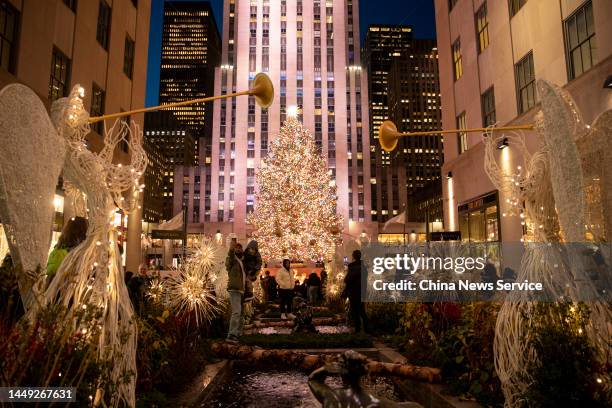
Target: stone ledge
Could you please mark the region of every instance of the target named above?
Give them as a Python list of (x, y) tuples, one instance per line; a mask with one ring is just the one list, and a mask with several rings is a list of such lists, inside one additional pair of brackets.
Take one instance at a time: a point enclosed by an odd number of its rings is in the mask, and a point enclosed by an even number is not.
[(180, 395), (174, 402), (173, 406), (184, 408), (200, 406), (204, 404), (212, 395), (215, 390), (225, 381), (227, 376), (231, 373), (231, 363), (227, 360), (223, 360), (217, 363), (213, 363), (206, 365), (203, 371), (194, 381), (185, 392)]

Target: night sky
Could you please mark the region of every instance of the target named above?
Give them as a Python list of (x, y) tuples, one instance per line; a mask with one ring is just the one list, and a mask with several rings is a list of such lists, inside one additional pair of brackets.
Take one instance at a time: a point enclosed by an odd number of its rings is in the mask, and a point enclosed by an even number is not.
[[(361, 41), (363, 42), (368, 25), (373, 24), (403, 24), (413, 26), (416, 38), (435, 38), (435, 24), (433, 0), (360, 0), (360, 15)], [(159, 68), (161, 53), (161, 37), (163, 13), (163, 0), (152, 0), (151, 23), (149, 46), (146, 105), (153, 106), (158, 104), (159, 82)], [(220, 30), (222, 23), (222, 8), (223, 0), (210, 0), (213, 6), (215, 17)], [(200, 0), (183, 0), (187, 1), (202, 1)]]

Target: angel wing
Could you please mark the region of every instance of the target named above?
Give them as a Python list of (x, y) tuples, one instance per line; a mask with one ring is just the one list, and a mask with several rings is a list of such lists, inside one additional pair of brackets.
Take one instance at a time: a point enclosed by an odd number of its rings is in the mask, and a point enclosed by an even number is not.
[(549, 152), (550, 174), (555, 202), (559, 217), (559, 221), (564, 233), (564, 237), (567, 242), (583, 242), (585, 235), (585, 193), (581, 160), (576, 143), (576, 139), (586, 128), (575, 103), (569, 95), (558, 87), (544, 80), (538, 80), (537, 84), (542, 101), (541, 106), (544, 118), (537, 129), (543, 137)]
[(0, 218), (4, 224), (11, 254), (16, 265), (21, 265), (24, 272), (18, 278), (21, 293), (24, 299), (30, 299), (28, 295), (36, 277), (37, 267), (45, 267), (50, 243), (54, 211), (53, 200), (58, 178), (64, 163), (66, 149), (63, 140), (58, 135), (40, 98), (29, 87), (19, 84), (11, 84), (0, 90)]

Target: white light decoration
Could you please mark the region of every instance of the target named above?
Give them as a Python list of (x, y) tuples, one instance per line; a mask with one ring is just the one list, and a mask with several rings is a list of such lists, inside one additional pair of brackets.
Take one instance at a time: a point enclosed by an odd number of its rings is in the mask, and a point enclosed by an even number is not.
[[(215, 284), (215, 279), (224, 268), (223, 257), (220, 246), (208, 237), (203, 237), (196, 248), (178, 267), (178, 275), (168, 280), (167, 285), (169, 306), (178, 314), (193, 313), (197, 325), (205, 321), (209, 321), (222, 310), (224, 302), (223, 298), (217, 295), (218, 291)], [(226, 287), (218, 289), (226, 293)]]
[(248, 216), (248, 221), (254, 228), (254, 237), (259, 243), (262, 256), (269, 259), (281, 259), (286, 257), (304, 260), (316, 260), (331, 255), (341, 240), (343, 222), (336, 210), (337, 200), (336, 185), (330, 185), (331, 177), (328, 172), (326, 161), (318, 152), (312, 134), (295, 118), (288, 118), (281, 130), (279, 135), (271, 144), (267, 159), (257, 172), (256, 210)]
[[(87, 304), (103, 311), (99, 323), (102, 328), (99, 338), (98, 355), (100, 359), (114, 361), (109, 377), (119, 385), (115, 395), (109, 398), (112, 406), (135, 406), (135, 377), (127, 381), (121, 379), (128, 373), (136, 373), (136, 330), (133, 319), (133, 310), (125, 282), (117, 240), (115, 213), (119, 208), (126, 215), (134, 210), (140, 198), (132, 193), (140, 187), (139, 176), (146, 169), (147, 159), (142, 146), (142, 132), (134, 122), (128, 123), (120, 119), (103, 132), (103, 147), (97, 154), (84, 147), (86, 135), (90, 132), (88, 112), (83, 107), (81, 88), (77, 85), (72, 90), (69, 96), (55, 101), (51, 108), (51, 117), (57, 131), (63, 138), (67, 149), (67, 155), (62, 173), (65, 180), (87, 197), (88, 228), (86, 239), (66, 256), (41, 299), (41, 306), (57, 302), (64, 304), (68, 308), (67, 324), (73, 324), (78, 331), (78, 322), (72, 319), (80, 305)], [(121, 145), (128, 145), (129, 163), (114, 164), (115, 151)]]
[(297, 117), (299, 113), (299, 109), (297, 105), (290, 105), (287, 109), (287, 116), (293, 118), (297, 118)]

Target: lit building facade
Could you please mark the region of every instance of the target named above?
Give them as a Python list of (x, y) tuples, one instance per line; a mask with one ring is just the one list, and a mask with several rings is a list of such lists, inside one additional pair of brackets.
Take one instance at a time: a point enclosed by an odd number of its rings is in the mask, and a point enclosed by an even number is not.
[[(165, 1), (164, 8), (160, 78), (159, 104), (163, 104), (213, 96), (215, 68), (219, 65), (220, 51), (220, 42), (219, 33), (210, 3), (205, 1), (197, 2)], [(195, 104), (170, 109), (184, 129), (190, 131), (196, 142), (195, 160), (204, 164), (205, 157), (210, 156), (210, 150), (212, 134), (212, 104)]]
[[(435, 223), (437, 228), (442, 220), (442, 203), (441, 168), (443, 161), (443, 142), (441, 134), (400, 138), (396, 151), (389, 155), (377, 155), (377, 169), (376, 186), (372, 186), (373, 196), (376, 187), (377, 208), (381, 210), (380, 223), (407, 209), (408, 221)], [(439, 83), (438, 58), (435, 40), (413, 39), (409, 48), (393, 59), (387, 79), (388, 99), (388, 116), (396, 125), (400, 132), (414, 132), (440, 129), (442, 125)], [(429, 230), (433, 230), (433, 225), (429, 225)]]
[(164, 178), (166, 170), (166, 159), (162, 152), (150, 137), (143, 140), (143, 146), (147, 156), (148, 162), (144, 174), (144, 183), (145, 185), (143, 197), (143, 221), (149, 223), (161, 223), (164, 219)]
[[(393, 60), (410, 50), (412, 46), (413, 35), (411, 26), (389, 25), (369, 25), (362, 51), (362, 59), (368, 74), (368, 88), (370, 127), (370, 171), (373, 182), (387, 175), (381, 166), (390, 161), (390, 156), (380, 148), (378, 141), (378, 130), (383, 121), (389, 118), (389, 107), (388, 96), (389, 92), (388, 81), (389, 73)], [(386, 188), (381, 189), (382, 181), (377, 185), (372, 184), (371, 217), (373, 221), (384, 222), (394, 214), (389, 209), (387, 205), (380, 206), (380, 199), (385, 202), (388, 196), (392, 199), (392, 195), (387, 193)], [(395, 210), (401, 211), (402, 207), (395, 206)], [(380, 197), (384, 191), (385, 198)], [(394, 187), (397, 195), (397, 186)]]
[[(531, 0), (501, 1), (435, 0), (437, 39), (439, 51), (440, 81), (442, 100), (442, 120), (444, 129), (475, 128), (496, 124), (501, 126), (533, 123), (540, 106), (535, 81), (545, 79), (565, 88), (575, 100), (586, 122), (590, 123), (602, 112), (612, 107), (611, 90), (602, 86), (612, 70), (612, 30), (612, 3), (607, 0)], [(484, 147), (480, 133), (460, 133), (445, 138), (443, 171), (445, 230), (460, 231), (462, 240), (474, 242), (499, 241), (517, 241), (522, 237), (523, 229), (520, 218), (505, 216), (507, 198), (497, 192), (484, 171)], [(500, 165), (515, 168), (522, 161), (519, 152), (511, 144), (498, 151)], [(536, 151), (540, 142), (535, 132), (529, 131), (524, 133), (529, 150)], [(601, 189), (600, 180), (588, 180), (587, 188)]]
[(269, 142), (278, 134), (289, 106), (297, 105), (300, 109), (300, 119), (313, 134), (335, 180), (338, 194), (338, 212), (344, 216), (345, 231), (349, 236), (358, 237), (362, 232), (371, 233), (370, 213), (369, 166), (368, 136), (367, 81), (360, 64), (359, 41), (359, 9), (357, 0), (310, 1), (226, 0), (224, 6), (222, 64), (216, 73), (216, 95), (249, 89), (251, 81), (259, 71), (268, 73), (275, 87), (275, 100), (270, 108), (263, 110), (256, 105), (254, 97), (243, 97), (218, 101), (214, 105), (210, 214), (204, 210), (206, 200), (200, 200), (200, 225), (191, 225), (189, 231), (199, 229), (207, 233), (236, 234), (240, 239), (252, 232), (246, 221), (247, 214), (255, 209), (256, 170), (267, 154)]
[[(162, 219), (169, 220), (175, 214), (174, 210), (173, 195), (175, 179), (174, 174), (175, 166), (192, 166), (196, 163), (195, 158), (196, 140), (191, 134), (191, 130), (185, 128), (175, 117), (174, 111), (166, 110), (145, 113), (145, 128), (144, 135), (146, 144), (154, 146), (154, 151), (160, 155), (162, 166), (162, 177), (160, 189), (157, 185), (145, 185), (145, 197), (160, 197), (162, 205)], [(148, 201), (153, 204), (156, 200)], [(150, 213), (149, 208), (145, 212)], [(182, 207), (177, 211), (181, 212)]]
[[(0, 87), (17, 82), (25, 84), (38, 94), (48, 108), (54, 100), (68, 95), (74, 85), (79, 84), (85, 89), (84, 107), (94, 116), (144, 107), (151, 0), (127, 1), (94, 0), (85, 1), (65, 0), (26, 1), (22, 0), (0, 0), (0, 36), (2, 40), (0, 48)], [(128, 219), (127, 241), (120, 240), (126, 252), (126, 266), (128, 270), (137, 270), (140, 261), (141, 214), (138, 208)], [(97, 152), (102, 146), (101, 132), (104, 126), (99, 122), (87, 137), (87, 146)], [(63, 213), (64, 219), (73, 216), (74, 211), (62, 197), (63, 192), (59, 189), (54, 202), (57, 213)], [(116, 159), (120, 162), (129, 159), (123, 144), (116, 152)], [(129, 117), (142, 128), (143, 114), (137, 114)], [(62, 226), (62, 219), (55, 217), (55, 227), (59, 230)]]

